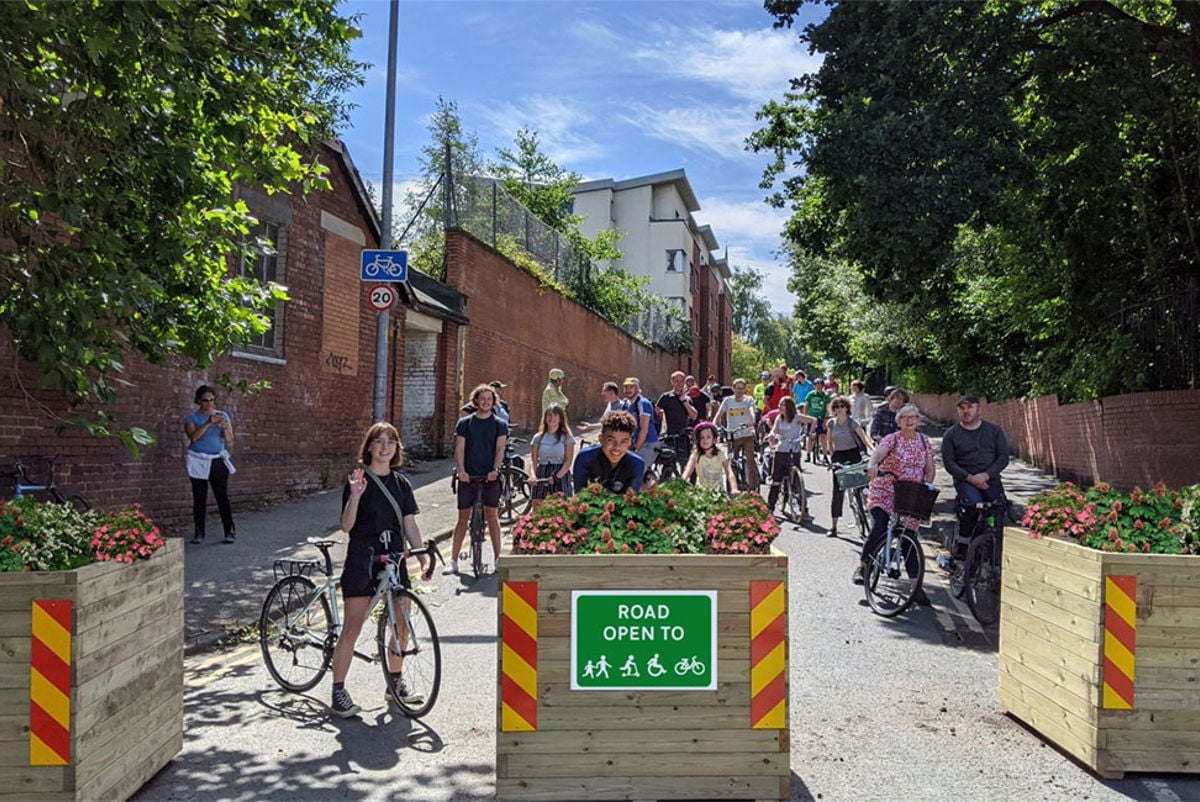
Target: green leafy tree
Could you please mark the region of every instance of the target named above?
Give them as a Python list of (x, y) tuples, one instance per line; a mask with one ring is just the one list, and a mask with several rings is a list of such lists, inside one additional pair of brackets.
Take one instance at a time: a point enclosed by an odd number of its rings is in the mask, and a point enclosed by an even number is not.
[[(268, 192), (307, 191), (328, 186), (315, 147), (345, 119), (344, 91), (358, 79), (360, 67), (349, 58), (349, 42), (358, 34), (350, 20), (335, 13), (336, 2), (322, 0), (113, 3), (95, 1), (63, 3), (8, 2), (0, 4), (0, 234), (0, 321), (21, 357), (33, 365), (39, 385), (61, 387), (72, 408), (86, 412), (94, 433), (112, 433), (116, 425), (104, 406), (113, 402), (128, 353), (135, 353), (154, 363), (176, 356), (203, 368), (234, 344), (246, 341), (269, 325), (261, 310), (283, 297), (282, 291), (231, 275), (230, 262), (252, 245), (252, 214), (234, 194), (237, 184), (259, 186)], [(145, 431), (121, 432), (129, 446), (148, 441)]]
[[(893, 341), (883, 349), (934, 389), (989, 386), (1002, 396), (1056, 392), (1067, 400), (1196, 381), (1166, 355), (1186, 331), (1174, 315), (1155, 312), (1195, 283), (1200, 259), (1196, 198), (1200, 196), (1200, 6), (1190, 3), (989, 0), (984, 2), (834, 4), (825, 21), (805, 27), (800, 36), (825, 59), (817, 73), (796, 78), (791, 92), (764, 107), (749, 146), (771, 158), (763, 179), (772, 201), (794, 211), (786, 232), (798, 270), (814, 258), (858, 265), (867, 292), (904, 331), (888, 330)], [(793, 25), (804, 2), (767, 1), (779, 25)]]

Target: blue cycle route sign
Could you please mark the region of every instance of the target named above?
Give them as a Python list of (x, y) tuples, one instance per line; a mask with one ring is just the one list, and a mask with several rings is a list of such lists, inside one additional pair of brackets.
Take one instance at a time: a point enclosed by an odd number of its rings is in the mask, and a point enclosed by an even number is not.
[(361, 280), (375, 282), (403, 282), (407, 280), (407, 252), (403, 250), (391, 250), (365, 249), (361, 252)]

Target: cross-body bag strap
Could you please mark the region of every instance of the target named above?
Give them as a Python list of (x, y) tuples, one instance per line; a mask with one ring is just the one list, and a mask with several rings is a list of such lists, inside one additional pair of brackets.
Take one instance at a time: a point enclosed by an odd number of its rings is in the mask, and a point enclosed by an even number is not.
[[(401, 532), (403, 532), (403, 516), (399, 504), (384, 482), (372, 471), (368, 469), (365, 472), (375, 483), (382, 492), (391, 505), (395, 513)], [(390, 549), (390, 542), (385, 542), (385, 548)]]

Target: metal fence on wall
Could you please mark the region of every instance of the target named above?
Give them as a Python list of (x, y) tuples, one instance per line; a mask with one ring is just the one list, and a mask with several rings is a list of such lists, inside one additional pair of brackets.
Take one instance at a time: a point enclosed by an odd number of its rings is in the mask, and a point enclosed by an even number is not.
[[(575, 247), (566, 236), (544, 222), (508, 192), (499, 180), (484, 177), (455, 175), (448, 184), (446, 196), (451, 209), (445, 217), (446, 225), (463, 230), (502, 253), (511, 246), (515, 246), (532, 258), (556, 281), (582, 300), (588, 297), (593, 271), (599, 269), (593, 266), (588, 255)], [(679, 346), (680, 336), (677, 322), (660, 306), (645, 306), (622, 327), (628, 333), (672, 351)]]
[(1149, 389), (1179, 389), (1200, 387), (1200, 308), (1200, 290), (1197, 279), (1193, 276), (1181, 284), (1177, 290), (1135, 306), (1122, 308), (1113, 318), (1120, 330), (1133, 338), (1149, 368)]

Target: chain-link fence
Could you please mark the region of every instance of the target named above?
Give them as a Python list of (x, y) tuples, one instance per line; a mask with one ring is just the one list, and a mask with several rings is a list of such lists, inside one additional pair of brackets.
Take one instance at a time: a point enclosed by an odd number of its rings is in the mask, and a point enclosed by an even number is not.
[(1200, 373), (1200, 284), (1194, 275), (1159, 297), (1134, 306), (1124, 307), (1110, 319), (1124, 333), (1132, 337), (1148, 369), (1148, 389), (1173, 389), (1196, 388)]
[[(447, 226), (463, 230), (502, 253), (510, 254), (514, 247), (531, 257), (558, 283), (582, 300), (590, 297), (590, 283), (595, 269), (588, 255), (579, 249), (564, 235), (544, 222), (508, 192), (499, 180), (484, 177), (455, 175), (445, 195), (451, 207), (445, 218)], [(668, 312), (666, 299), (660, 299), (662, 303), (645, 305), (622, 328), (633, 336), (670, 350), (686, 350), (691, 346), (686, 323)]]

